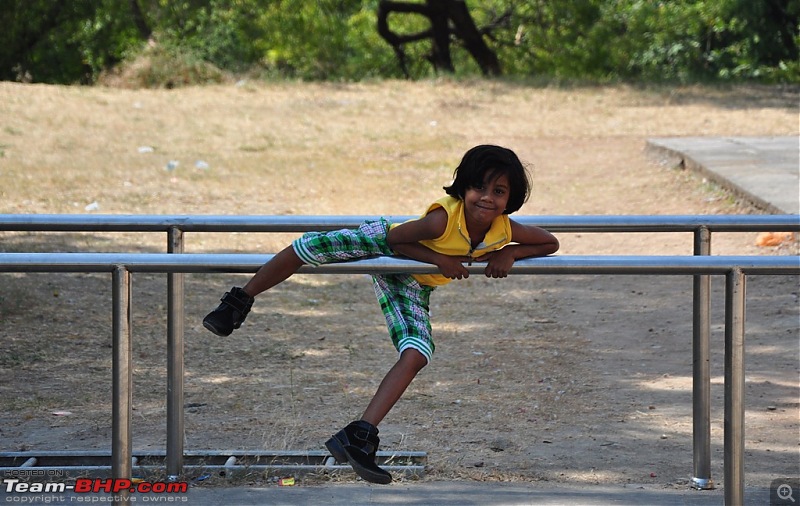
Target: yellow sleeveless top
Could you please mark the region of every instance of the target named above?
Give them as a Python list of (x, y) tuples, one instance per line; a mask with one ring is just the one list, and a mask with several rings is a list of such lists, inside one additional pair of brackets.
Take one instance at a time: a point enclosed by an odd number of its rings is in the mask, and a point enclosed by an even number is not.
[[(508, 215), (501, 215), (493, 221), (489, 230), (480, 244), (473, 249), (466, 224), (463, 201), (451, 196), (446, 196), (432, 203), (421, 217), (440, 207), (448, 213), (448, 220), (446, 229), (442, 235), (436, 239), (419, 241), (420, 243), (434, 251), (451, 256), (465, 256), (478, 257), (486, 253), (500, 249), (511, 241), (512, 234), (510, 221)], [(440, 286), (448, 283), (452, 280), (440, 274), (414, 274), (413, 276), (420, 284), (428, 286)]]

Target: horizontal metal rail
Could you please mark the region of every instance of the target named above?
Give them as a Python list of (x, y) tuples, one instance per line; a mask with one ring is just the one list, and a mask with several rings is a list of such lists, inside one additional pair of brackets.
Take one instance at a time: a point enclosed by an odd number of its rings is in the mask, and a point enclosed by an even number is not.
[[(356, 227), (366, 220), (377, 220), (381, 216), (294, 216), (262, 215), (240, 216), (208, 215), (167, 216), (163, 215), (0, 214), (0, 231), (42, 231), (82, 232), (99, 231), (122, 232), (168, 232), (172, 227), (187, 232), (293, 232), (318, 231)], [(800, 231), (800, 215), (632, 215), (614, 216), (608, 215), (554, 216), (515, 215), (514, 220), (520, 223), (540, 226), (552, 232), (690, 232), (703, 228), (716, 232), (761, 232)], [(391, 222), (402, 222), (418, 217), (407, 215), (383, 216)]]
[[(508, 274), (554, 274), (713, 275), (726, 274), (736, 267), (746, 274), (800, 274), (800, 256), (574, 256), (564, 255), (517, 260)], [(122, 253), (0, 253), (0, 272), (111, 272), (121, 267), (130, 272), (173, 273), (252, 273), (275, 255), (269, 254), (177, 254), (156, 253), (152, 254)], [(430, 274), (439, 272), (435, 265), (394, 257), (377, 257), (357, 261), (327, 264), (315, 267), (305, 265), (297, 272), (323, 274), (344, 274), (399, 273)], [(465, 267), (472, 274), (482, 274), (486, 265), (477, 262)]]
[[(726, 275), (725, 328), (725, 377), (724, 472), (726, 504), (740, 504), (744, 496), (744, 358), (745, 274), (800, 274), (800, 256), (751, 257), (733, 256), (555, 256), (517, 261), (509, 274), (583, 274)], [(2, 253), (0, 257), (0, 272), (112, 272), (113, 350), (112, 474), (118, 478), (130, 478), (132, 453), (131, 426), (132, 411), (131, 404), (132, 378), (130, 272), (198, 273), (203, 272), (254, 272), (273, 255), (231, 254), (178, 254), (72, 253)], [(302, 268), (301, 272), (322, 274), (385, 273), (436, 273), (436, 266), (387, 256), (357, 261)], [(476, 263), (467, 268), (472, 273), (482, 273), (483, 265)]]
[[(328, 451), (280, 451), (204, 450), (185, 452), (184, 470), (196, 473), (198, 478), (215, 475), (231, 478), (257, 474), (271, 476), (295, 476), (342, 470), (349, 471), (351, 466), (337, 464)], [(41, 451), (0, 452), (0, 477), (31, 476), (69, 478), (84, 476), (89, 472), (94, 477), (111, 477), (112, 454), (106, 450), (72, 451)], [(426, 452), (392, 451), (377, 451), (376, 463), (388, 471), (410, 477), (424, 475), (427, 458)], [(131, 461), (132, 467), (138, 478), (158, 478), (162, 476), (167, 455), (162, 451), (133, 451)]]

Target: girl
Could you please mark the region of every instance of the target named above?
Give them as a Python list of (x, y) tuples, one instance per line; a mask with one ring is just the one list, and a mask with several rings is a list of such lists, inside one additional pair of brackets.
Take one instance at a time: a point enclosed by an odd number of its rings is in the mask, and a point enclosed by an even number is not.
[(558, 250), (559, 244), (554, 236), (541, 228), (521, 225), (507, 216), (518, 210), (530, 195), (530, 181), (527, 171), (513, 151), (498, 146), (480, 145), (469, 150), (455, 171), (453, 184), (444, 188), (448, 195), (432, 203), (420, 218), (400, 224), (390, 224), (384, 219), (363, 223), (357, 230), (306, 233), (263, 265), (243, 288), (235, 287), (224, 295), (219, 306), (205, 317), (203, 325), (218, 336), (227, 336), (243, 323), (257, 295), (283, 281), (305, 264), (316, 266), (321, 264), (382, 255), (399, 255), (438, 266), (439, 274), (411, 275), (407, 274), (373, 275), (373, 284), (394, 345), (400, 354), (399, 359), (386, 375), (360, 419), (351, 423), (328, 440), (325, 445), (338, 462), (349, 462), (358, 475), (369, 482), (386, 484), (391, 482), (392, 476), (374, 462), (379, 442), (377, 426), (399, 399), (419, 371), (428, 364), (434, 352), (429, 315), (429, 297), (435, 287), (470, 276), (464, 262), (486, 262), (485, 275), (492, 278), (506, 277), (515, 260), (552, 254)]

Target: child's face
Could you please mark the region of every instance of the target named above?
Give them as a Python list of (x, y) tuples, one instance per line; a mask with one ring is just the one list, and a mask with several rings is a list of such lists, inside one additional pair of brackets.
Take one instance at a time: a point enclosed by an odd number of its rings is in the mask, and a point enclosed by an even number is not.
[(488, 226), (494, 219), (503, 214), (507, 206), (510, 194), (510, 189), (508, 177), (503, 173), (491, 180), (484, 180), (482, 186), (468, 187), (464, 195), (465, 214), (470, 222), (479, 226)]

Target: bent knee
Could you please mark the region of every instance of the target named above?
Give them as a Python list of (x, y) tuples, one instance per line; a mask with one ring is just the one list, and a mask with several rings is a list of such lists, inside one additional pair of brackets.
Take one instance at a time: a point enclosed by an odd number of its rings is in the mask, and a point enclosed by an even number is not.
[(413, 348), (406, 348), (401, 354), (400, 361), (404, 363), (407, 367), (412, 368), (418, 371), (425, 367), (428, 363), (427, 357), (419, 351)]

